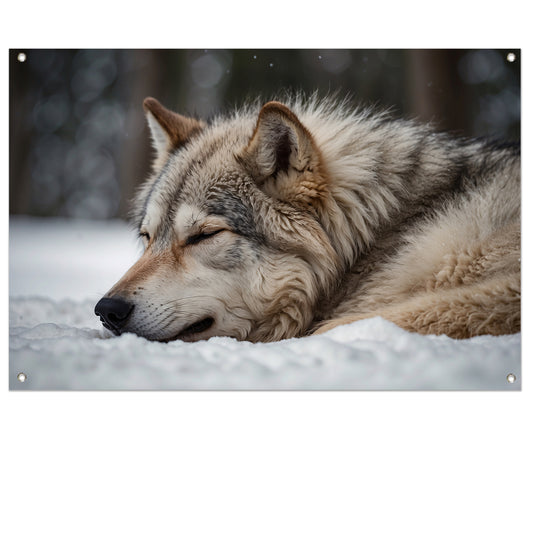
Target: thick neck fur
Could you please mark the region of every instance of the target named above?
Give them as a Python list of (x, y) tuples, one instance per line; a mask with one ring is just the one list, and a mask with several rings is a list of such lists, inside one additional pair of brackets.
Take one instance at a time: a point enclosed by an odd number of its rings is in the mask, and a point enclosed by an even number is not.
[(295, 112), (313, 135), (321, 155), (329, 192), (319, 211), (320, 221), (346, 268), (350, 268), (360, 255), (369, 250), (377, 237), (393, 226), (400, 224), (410, 217), (424, 215), (435, 201), (443, 202), (446, 196), (465, 186), (468, 176), (468, 161), (476, 153), (476, 144), (454, 139), (448, 135), (434, 132), (430, 127), (403, 120), (393, 120), (385, 113), (377, 114), (367, 111), (349, 111), (326, 101), (313, 103), (300, 109), (295, 103)]

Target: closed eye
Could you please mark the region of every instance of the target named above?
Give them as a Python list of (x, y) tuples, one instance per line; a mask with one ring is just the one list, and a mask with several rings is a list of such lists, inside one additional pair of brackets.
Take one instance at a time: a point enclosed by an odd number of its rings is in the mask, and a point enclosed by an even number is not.
[(209, 232), (201, 233), (189, 236), (186, 241), (186, 245), (193, 245), (210, 238), (219, 233), (226, 230), (223, 229), (219, 229), (217, 230)]

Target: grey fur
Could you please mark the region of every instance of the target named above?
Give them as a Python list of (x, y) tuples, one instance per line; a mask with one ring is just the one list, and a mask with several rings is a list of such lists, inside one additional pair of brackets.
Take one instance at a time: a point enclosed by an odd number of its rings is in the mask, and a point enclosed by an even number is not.
[[(425, 333), (444, 333), (457, 337), (488, 333), (510, 333), (520, 328), (520, 146), (457, 138), (412, 121), (392, 119), (388, 114), (350, 108), (347, 102), (298, 97), (281, 104), (249, 105), (226, 117), (219, 116), (178, 147), (161, 147), (162, 131), (153, 132), (159, 144), (153, 175), (138, 192), (133, 217), (138, 231), (149, 234), (145, 256), (107, 295), (132, 301), (136, 307), (129, 322), (122, 329), (160, 340), (175, 338), (195, 340), (219, 334), (255, 341), (270, 341), (324, 331), (335, 325), (379, 314), (408, 329)], [(206, 221), (223, 230), (212, 237), (185, 241)], [(187, 326), (207, 316), (215, 319), (214, 325), (204, 332), (187, 335)], [(150, 309), (169, 301), (173, 312), (158, 319)], [(194, 303), (179, 304), (182, 292)], [(142, 276), (144, 289), (132, 294)], [(496, 326), (503, 312), (506, 326)], [(151, 117), (150, 126), (157, 129), (157, 117)]]

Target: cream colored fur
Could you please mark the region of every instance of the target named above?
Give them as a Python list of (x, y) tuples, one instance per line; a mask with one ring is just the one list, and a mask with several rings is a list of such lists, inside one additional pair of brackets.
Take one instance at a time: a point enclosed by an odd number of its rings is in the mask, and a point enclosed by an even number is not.
[[(145, 243), (145, 254), (106, 296), (132, 302), (135, 308), (123, 329), (154, 339), (200, 340), (215, 335), (230, 335), (242, 340), (271, 341), (323, 332), (336, 326), (379, 315), (410, 331), (447, 335), (458, 338), (484, 334), (505, 334), (520, 331), (520, 160), (515, 148), (455, 138), (411, 121), (393, 120), (386, 114), (351, 108), (347, 102), (300, 97), (259, 106), (254, 104), (205, 124), (168, 111), (152, 98), (145, 105), (156, 151), (153, 174), (140, 190), (136, 200), (134, 220)], [(187, 327), (207, 316), (215, 320), (208, 330), (191, 334)], [(217, 231), (211, 238), (197, 237)]]

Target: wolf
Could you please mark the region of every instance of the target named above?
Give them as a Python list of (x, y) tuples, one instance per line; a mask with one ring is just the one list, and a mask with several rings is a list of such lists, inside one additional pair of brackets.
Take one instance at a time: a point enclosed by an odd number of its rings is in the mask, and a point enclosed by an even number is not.
[(378, 315), (411, 332), (451, 336), (458, 339), (481, 335), (504, 335), (520, 331), (520, 151), (519, 144), (460, 138), (415, 121), (395, 118), (388, 112), (354, 106), (346, 99), (296, 96), (281, 101), (253, 102), (207, 121), (173, 112), (153, 98), (144, 99), (144, 108), (155, 151), (152, 173), (136, 194), (131, 220), (145, 248), (141, 257), (94, 307), (104, 326), (117, 335), (128, 331), (155, 341), (199, 341), (218, 335), (254, 342), (266, 342), (321, 333), (338, 326)]

